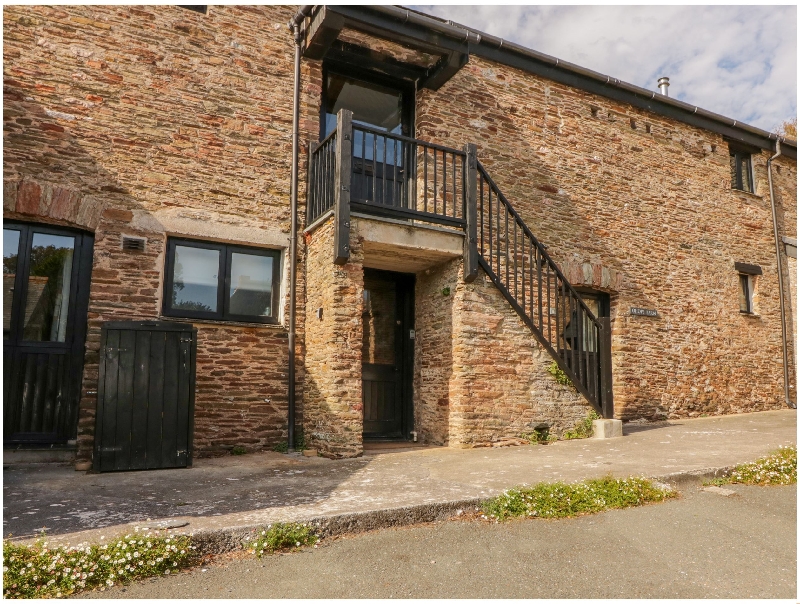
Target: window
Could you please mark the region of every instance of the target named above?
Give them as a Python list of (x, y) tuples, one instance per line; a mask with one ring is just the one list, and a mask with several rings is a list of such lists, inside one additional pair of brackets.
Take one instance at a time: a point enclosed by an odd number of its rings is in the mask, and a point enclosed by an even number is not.
[(755, 314), (754, 305), (754, 295), (757, 276), (762, 274), (762, 270), (760, 266), (736, 262), (735, 267), (739, 275), (739, 298), (740, 312), (747, 314)]
[(730, 149), (731, 188), (751, 193), (755, 192), (752, 173), (752, 169), (751, 152), (731, 147)]
[(163, 312), (165, 316), (205, 319), (271, 323), (276, 323), (278, 318), (278, 305), (280, 252), (276, 250), (257, 249), (223, 244), (169, 238), (167, 248)]

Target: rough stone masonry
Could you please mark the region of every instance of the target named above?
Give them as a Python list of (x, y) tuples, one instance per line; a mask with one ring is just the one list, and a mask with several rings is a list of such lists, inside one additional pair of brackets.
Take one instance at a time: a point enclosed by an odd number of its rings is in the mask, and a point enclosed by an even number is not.
[[(95, 233), (85, 364), (77, 429), (78, 459), (89, 459), (93, 445), (101, 323), (112, 320), (161, 318), (167, 236), (176, 236), (282, 250), (282, 311), (279, 325), (194, 321), (198, 329), (195, 447), (199, 455), (221, 454), (238, 445), (250, 450), (270, 448), (287, 437), (287, 329), (293, 43), (285, 27), (295, 8), (212, 6), (205, 15), (174, 6), (9, 6), (4, 9), (4, 218), (78, 228)], [(775, 409), (783, 407), (779, 302), (766, 170), (767, 151), (753, 156), (755, 194), (730, 189), (728, 145), (722, 136), (473, 56), (440, 91), (419, 90), (415, 103), (415, 136), (460, 149), (466, 143), (478, 144), (478, 158), (572, 283), (610, 295), (615, 404), (618, 418), (676, 418)], [(548, 358), (483, 272), (473, 284), (463, 284), (461, 260), (451, 260), (416, 276), (417, 327), (421, 335), (414, 366), (415, 428), (428, 443), (476, 447), (515, 438), (543, 422), (563, 430), (588, 412), (587, 402), (547, 374)], [(298, 420), (311, 446), (332, 457), (362, 454), (361, 366), (363, 257), (354, 220), (351, 260), (344, 267), (333, 266), (330, 222), (300, 238), (298, 279)], [(301, 85), (300, 226), (302, 230), (309, 141), (319, 139), (322, 63), (303, 60)], [(796, 162), (782, 157), (775, 162), (774, 174), (781, 235), (796, 239)], [(736, 262), (757, 264), (764, 269), (756, 284), (755, 314), (739, 313)], [(122, 251), (122, 236), (145, 237), (144, 252)], [(658, 317), (630, 316), (630, 307), (655, 308)], [(343, 36), (354, 44), (365, 38), (345, 30)], [(401, 55), (404, 49), (386, 43), (384, 51)]]

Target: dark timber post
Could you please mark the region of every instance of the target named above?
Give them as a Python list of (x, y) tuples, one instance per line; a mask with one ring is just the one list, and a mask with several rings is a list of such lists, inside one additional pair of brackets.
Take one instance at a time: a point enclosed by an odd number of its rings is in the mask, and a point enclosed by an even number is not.
[(613, 419), (614, 412), (613, 401), (612, 371), (611, 348), (611, 325), (609, 317), (600, 317), (598, 320), (601, 327), (601, 333), (599, 350), (600, 360), (601, 388), (601, 405), (602, 415), (604, 419)]
[(464, 148), (466, 154), (464, 166), (464, 190), (465, 200), (464, 215), (466, 222), (466, 228), (464, 244), (464, 281), (469, 284), (476, 278), (478, 270), (477, 225), (477, 148), (475, 144), (466, 144)]
[(336, 159), (334, 215), (334, 263), (340, 265), (346, 264), (350, 254), (349, 242), (350, 228), (350, 196), (352, 167), (352, 112), (342, 108), (337, 115)]

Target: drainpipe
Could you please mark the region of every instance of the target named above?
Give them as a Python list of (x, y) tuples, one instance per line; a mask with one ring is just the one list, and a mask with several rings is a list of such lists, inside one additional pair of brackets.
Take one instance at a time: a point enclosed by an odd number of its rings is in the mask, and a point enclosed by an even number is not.
[(294, 452), (295, 440), (295, 421), (296, 399), (295, 379), (296, 375), (295, 364), (296, 298), (297, 233), (298, 197), (299, 118), (300, 65), (302, 37), (300, 33), (300, 25), (305, 18), (312, 11), (313, 5), (303, 5), (288, 24), (294, 38), (295, 47), (292, 134), (291, 186), (290, 190), (291, 204), (290, 265), (290, 280), (289, 293), (290, 299), (288, 345), (289, 349), (288, 372), (288, 452)]
[(781, 246), (779, 233), (771, 167), (772, 162), (781, 155), (780, 138), (776, 142), (776, 153), (767, 160), (767, 169), (774, 235), (775, 240), (777, 263), (777, 271), (779, 287), (781, 324), (782, 330), (782, 342), (785, 402), (789, 408), (796, 408), (795, 404), (791, 401), (790, 390), (788, 360), (788, 348), (785, 309), (783, 277), (782, 274), (782, 260), (780, 246)]

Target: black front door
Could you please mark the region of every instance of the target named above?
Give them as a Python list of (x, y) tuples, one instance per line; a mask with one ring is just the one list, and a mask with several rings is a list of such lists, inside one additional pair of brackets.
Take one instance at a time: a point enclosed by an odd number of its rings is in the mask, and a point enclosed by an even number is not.
[(407, 438), (412, 424), (412, 393), (411, 372), (413, 361), (413, 299), (414, 277), (409, 275), (366, 269), (364, 273), (362, 367), (362, 390), (364, 438), (381, 438), (394, 439)]
[(76, 438), (78, 405), (83, 365), (89, 286), (92, 263), (93, 235), (81, 232), (41, 225), (5, 222), (3, 237), (3, 304), (4, 372), (3, 396), (4, 412), (4, 445), (35, 444), (58, 444)]

